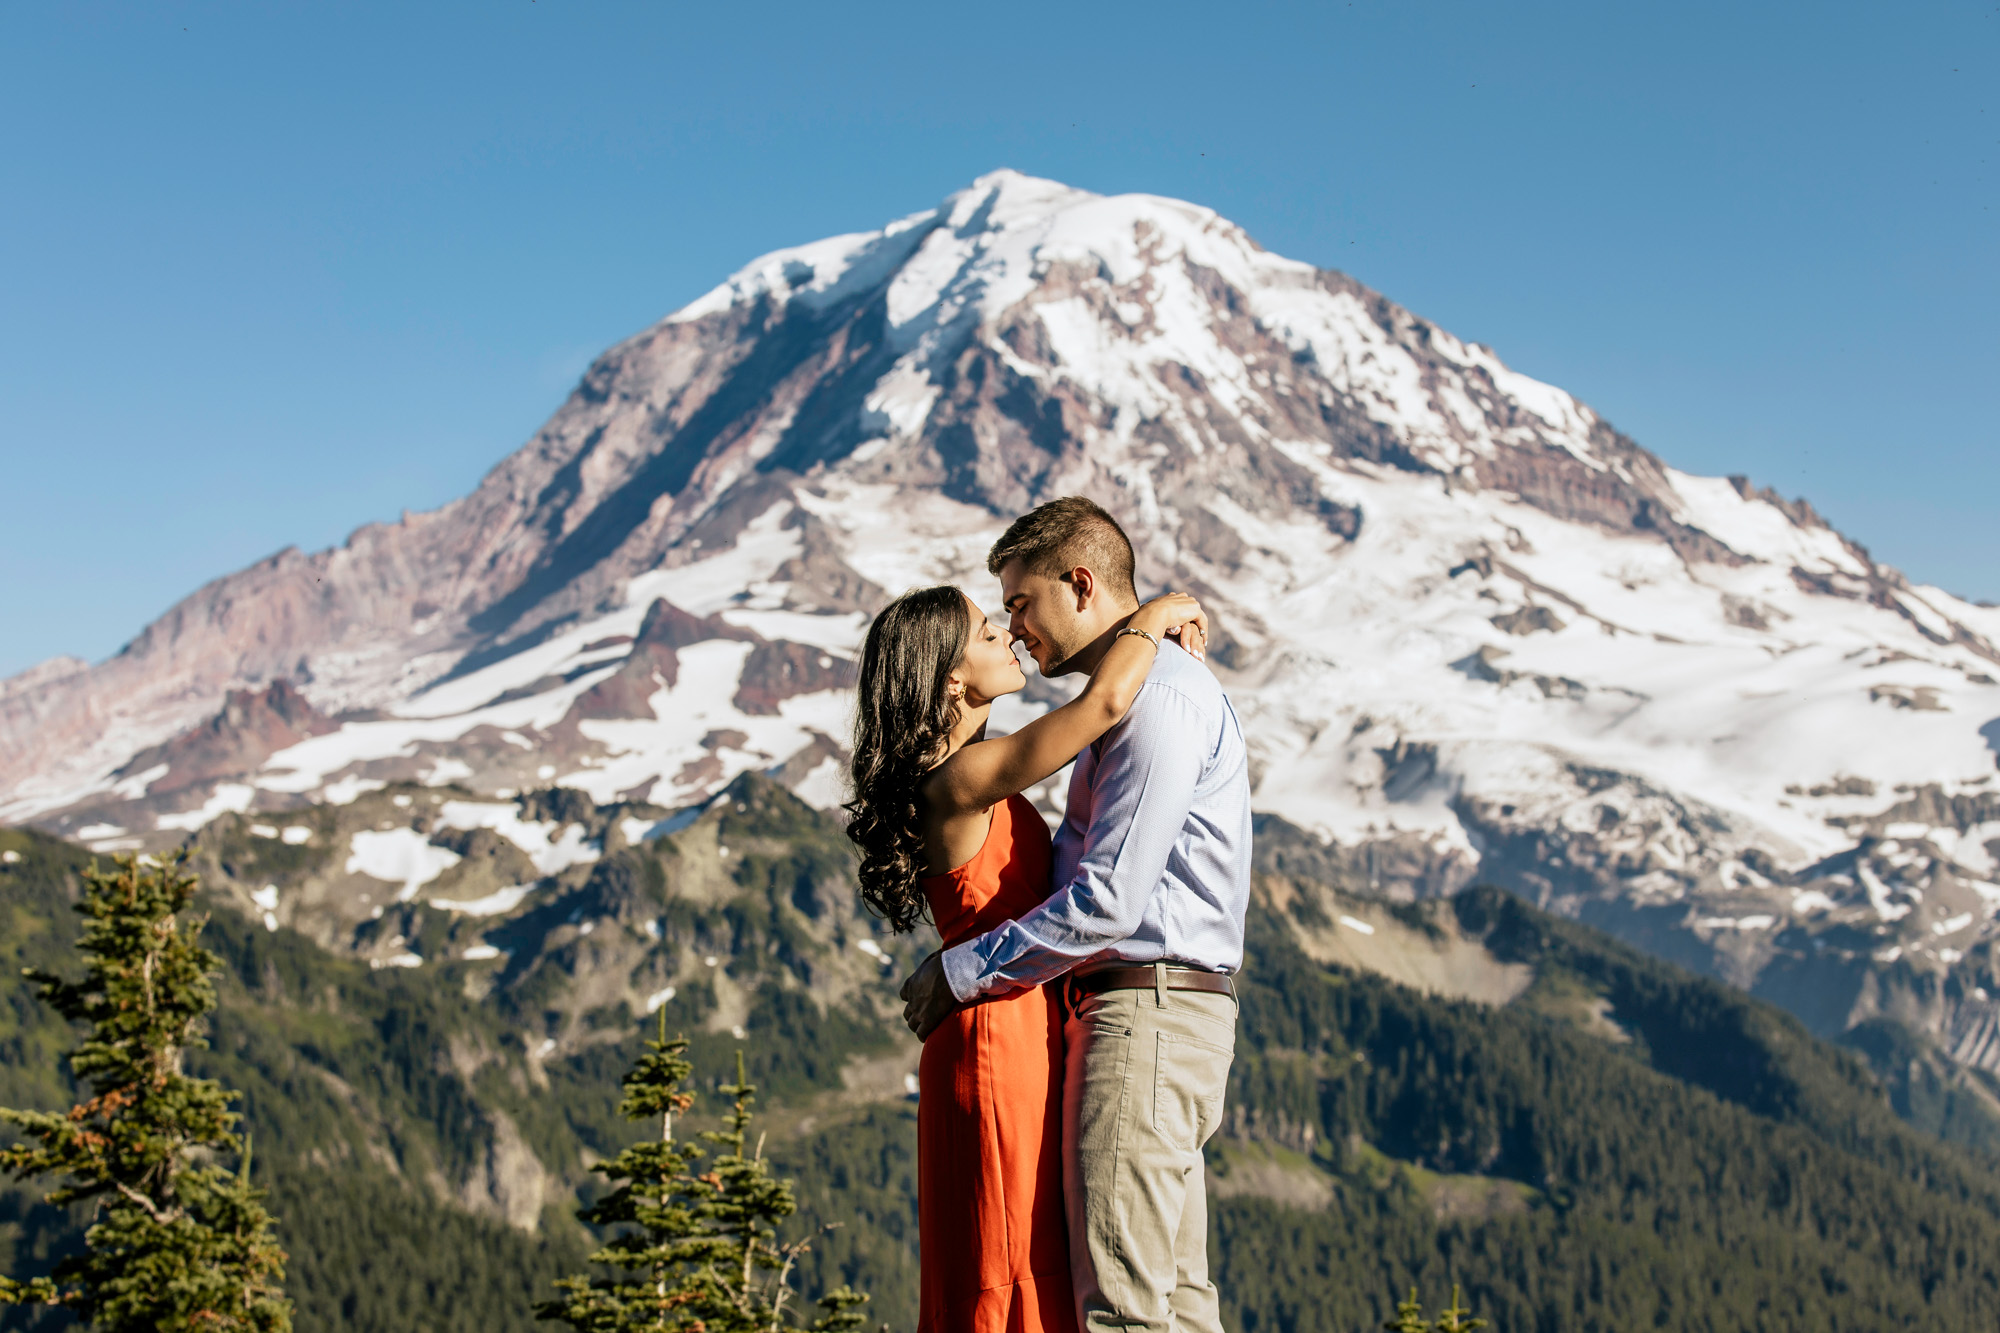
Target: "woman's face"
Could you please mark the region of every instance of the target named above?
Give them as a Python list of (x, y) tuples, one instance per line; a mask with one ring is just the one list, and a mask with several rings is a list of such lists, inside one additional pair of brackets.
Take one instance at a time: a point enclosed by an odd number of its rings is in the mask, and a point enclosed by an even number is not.
[(1007, 633), (993, 625), (982, 610), (967, 597), (966, 602), (969, 625), (967, 643), (961, 660), (949, 678), (958, 684), (968, 705), (976, 707), (1008, 694), (1020, 691), (1025, 685), (1025, 673), (1014, 653)]

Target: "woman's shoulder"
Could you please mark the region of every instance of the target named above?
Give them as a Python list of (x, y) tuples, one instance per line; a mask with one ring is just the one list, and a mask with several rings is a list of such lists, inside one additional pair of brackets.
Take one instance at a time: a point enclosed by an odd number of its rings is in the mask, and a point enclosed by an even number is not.
[(984, 741), (984, 736), (977, 736), (953, 748), (942, 758), (921, 774), (917, 781), (918, 792), (925, 794), (944, 790), (954, 775), (964, 763), (968, 754), (975, 751)]

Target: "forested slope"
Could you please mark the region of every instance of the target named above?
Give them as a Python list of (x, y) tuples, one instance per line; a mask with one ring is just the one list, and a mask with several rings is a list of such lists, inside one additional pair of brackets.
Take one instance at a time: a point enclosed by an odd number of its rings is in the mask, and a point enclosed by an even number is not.
[[(1432, 999), (1368, 975), (1330, 973), (1309, 961), (1268, 916), (1258, 920), (1258, 966), (1245, 989), (1243, 1047), (1232, 1091), (1331, 1180), (1327, 1207), (1306, 1211), (1239, 1199), (1217, 1212), (1225, 1266), (1244, 1330), (1352, 1330), (1385, 1313), (1383, 1296), (1414, 1281), (1433, 1292), (1459, 1280), (1500, 1329), (1987, 1327), (2000, 1317), (1994, 1178), (1896, 1122), (1858, 1064), (1811, 1041), (1792, 1020), (1641, 959), (1623, 958), (1501, 895), (1475, 890), (1451, 904), (1461, 916), (1486, 917), (1513, 941), (1603, 976), (1635, 1038), (1617, 1045), (1527, 1010)], [(1516, 1182), (1514, 1193), (1469, 1191), (1467, 1176)]]
[[(1816, 1040), (1781, 1012), (1486, 889), (1418, 907), (1365, 906), (1311, 880), (1309, 858), (1268, 856), (1257, 899), (1228, 1125), (1211, 1149), (1218, 1270), (1233, 1325), (1249, 1333), (1343, 1333), (1379, 1324), (1393, 1294), (1415, 1282), (1438, 1297), (1455, 1280), (1499, 1330), (2000, 1327), (2000, 1181), (1983, 1158), (1904, 1125), (1862, 1060)], [(226, 959), (222, 1007), (196, 1068), (238, 1087), (291, 1262), (300, 1330), (525, 1330), (530, 1302), (590, 1244), (571, 1216), (588, 1164), (627, 1136), (612, 1107), (643, 1023), (631, 1003), (603, 1000), (612, 970), (679, 966), (667, 1015), (697, 1038), (698, 1069), (710, 1085), (740, 1045), (765, 1092), (774, 1152), (800, 1183), (801, 1227), (840, 1220), (803, 1271), (811, 1287), (846, 1279), (875, 1294), (871, 1315), (900, 1330), (915, 1325), (914, 1112), (902, 1086), (915, 1046), (895, 1031), (893, 990), (915, 945), (898, 943), (858, 989), (845, 967), (862, 937), (837, 889), (851, 864), (837, 827), (772, 784), (746, 778), (697, 826), (608, 854), (486, 930), (501, 958), (374, 969), (216, 900), (205, 940)], [(78, 849), (36, 833), (0, 830), (0, 976), (0, 1105), (57, 1106), (69, 1097), (56, 1057), (71, 1039), (18, 980), (21, 965), (66, 967)], [(1451, 937), (1524, 978), (1525, 989), (1500, 1006), (1430, 994), (1312, 956), (1343, 913), (1368, 910), (1419, 936)], [(75, 1236), (29, 1185), (0, 1196), (0, 1265), (35, 1271)], [(701, 839), (735, 848), (722, 886), (692, 875)], [(248, 854), (223, 840), (211, 872), (225, 880)]]

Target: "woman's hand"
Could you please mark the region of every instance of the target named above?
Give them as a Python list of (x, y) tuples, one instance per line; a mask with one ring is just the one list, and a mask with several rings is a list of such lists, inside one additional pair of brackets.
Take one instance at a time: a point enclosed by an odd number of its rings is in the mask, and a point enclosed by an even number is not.
[(1141, 606), (1128, 623), (1132, 627), (1151, 633), (1157, 638), (1174, 637), (1183, 648), (1199, 659), (1204, 658), (1209, 628), (1208, 617), (1197, 599), (1188, 594), (1175, 592), (1156, 597)]

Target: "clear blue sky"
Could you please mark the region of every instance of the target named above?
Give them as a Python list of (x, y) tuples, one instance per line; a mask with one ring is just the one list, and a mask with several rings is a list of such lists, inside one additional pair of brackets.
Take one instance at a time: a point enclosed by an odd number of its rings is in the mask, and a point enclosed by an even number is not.
[(2000, 188), (2000, 3), (1658, 3), (989, 4), (422, 3), (8, 5), (0, 55), (0, 675), (62, 651), (101, 658), (198, 584), (289, 544), (318, 549), (360, 524), (459, 496), (551, 413), (592, 353), (680, 305), (759, 252), (907, 214), (1002, 164), (1103, 192), (1147, 190), (1213, 206), (1276, 251), (1342, 270), (1585, 400), (1676, 466), (1752, 477), (1809, 498), (1881, 557), (1965, 595), (2000, 600)]

